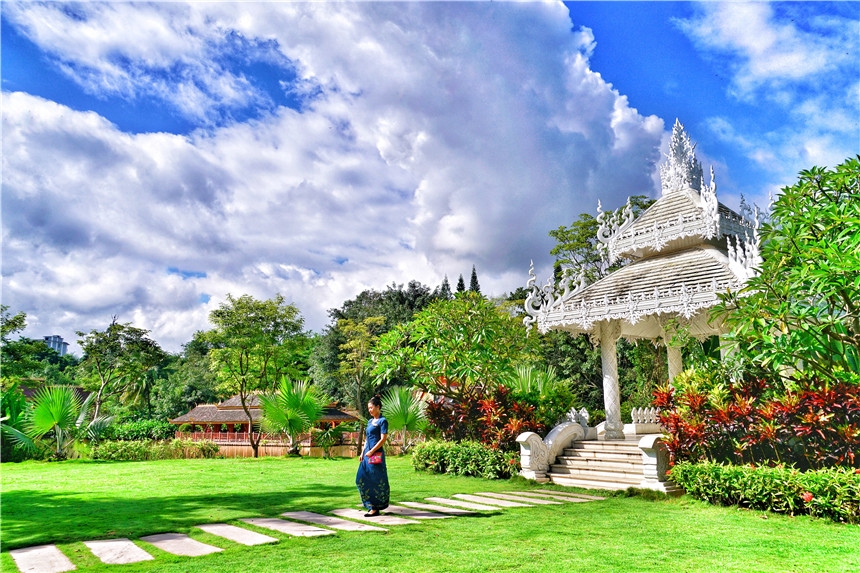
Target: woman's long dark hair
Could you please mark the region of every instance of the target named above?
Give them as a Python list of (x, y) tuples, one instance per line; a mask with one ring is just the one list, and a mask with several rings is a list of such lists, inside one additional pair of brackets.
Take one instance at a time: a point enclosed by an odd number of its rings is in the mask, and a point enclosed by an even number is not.
[(369, 403), (375, 405), (373, 406), (381, 407), (382, 403), (381, 399), (379, 395), (375, 395), (369, 399)]

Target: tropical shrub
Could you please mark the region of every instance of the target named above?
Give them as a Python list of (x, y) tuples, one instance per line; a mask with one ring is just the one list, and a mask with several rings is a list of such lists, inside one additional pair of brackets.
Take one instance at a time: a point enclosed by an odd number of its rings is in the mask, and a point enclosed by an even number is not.
[(406, 379), (423, 392), (434, 396), (435, 402), (428, 405), (428, 418), (433, 426), (437, 418), (444, 424), (438, 431), (457, 440), (480, 440), (482, 432), (478, 402), (490, 397), (503, 378), (513, 369), (514, 365), (530, 355), (534, 346), (520, 320), (502, 311), (478, 293), (468, 292), (457, 295), (453, 300), (436, 301), (416, 315), (410, 323), (398, 326), (379, 338), (369, 358), (374, 374), (380, 383), (390, 379)]
[(860, 155), (830, 170), (817, 167), (801, 172), (797, 184), (783, 189), (772, 207), (771, 218), (761, 229), (761, 255), (763, 259), (758, 276), (752, 278), (740, 292), (729, 292), (714, 312), (724, 318), (732, 333), (729, 339), (750, 367), (761, 367), (776, 376), (802, 363), (823, 378), (835, 381), (838, 371), (860, 373), (860, 211)]
[(112, 417), (97, 417), (87, 422), (89, 407), (96, 395), (91, 394), (82, 403), (75, 388), (71, 386), (48, 386), (38, 390), (20, 413), (19, 420), (19, 427), (4, 425), (2, 431), (6, 438), (11, 440), (17, 447), (29, 452), (37, 452), (46, 448), (50, 449), (52, 458), (56, 460), (65, 460), (73, 450), (73, 445), (80, 440), (98, 441), (112, 422)]
[(137, 461), (171, 459), (206, 458), (213, 458), (218, 456), (220, 446), (209, 440), (194, 441), (188, 440), (175, 439), (167, 441), (133, 440), (121, 441), (106, 441), (96, 445), (92, 449), (92, 456), (93, 460), (116, 461)]
[(860, 470), (844, 468), (834, 468), (802, 472), (788, 467), (757, 467), (750, 465), (731, 465), (708, 462), (693, 463), (683, 462), (671, 468), (671, 478), (693, 496), (714, 503), (744, 507), (794, 515), (808, 515), (827, 518), (837, 522), (860, 523)]
[(268, 432), (285, 434), (289, 437), (290, 453), (298, 453), (298, 445), (296, 439), (297, 435), (310, 431), (322, 415), (327, 400), (323, 397), (316, 387), (306, 381), (293, 381), (286, 377), (282, 377), (277, 390), (274, 394), (260, 394), (260, 402), (263, 414), (262, 419), (263, 428)]
[(718, 379), (711, 372), (688, 372), (676, 378), (673, 385), (656, 390), (654, 405), (661, 409), (660, 420), (667, 432), (666, 443), (673, 461), (707, 461), (772, 465), (782, 463), (804, 469), (835, 467), (860, 468), (860, 375), (835, 372), (836, 382), (820, 377), (816, 374), (798, 373), (792, 379), (772, 381), (750, 376), (737, 381)]
[(130, 441), (128, 440), (163, 440), (173, 438), (177, 427), (164, 420), (148, 419), (141, 419), (139, 420), (128, 421), (110, 426), (105, 433), (105, 439)]
[(466, 476), (482, 477), (486, 479), (506, 479), (517, 475), (520, 469), (518, 452), (506, 452), (472, 441), (453, 442), (434, 440), (429, 440), (416, 445), (412, 457), (412, 465), (415, 470)]
[(475, 441), (494, 448), (509, 451), (519, 450), (515, 440), (520, 433), (530, 431), (544, 433), (548, 428), (537, 421), (535, 414), (536, 408), (524, 400), (515, 399), (509, 389), (504, 386), (498, 386), (492, 391), (484, 391), (474, 400), (454, 401), (440, 397), (433, 398), (427, 405), (427, 417), (430, 424), (428, 432), (445, 439), (456, 441)]

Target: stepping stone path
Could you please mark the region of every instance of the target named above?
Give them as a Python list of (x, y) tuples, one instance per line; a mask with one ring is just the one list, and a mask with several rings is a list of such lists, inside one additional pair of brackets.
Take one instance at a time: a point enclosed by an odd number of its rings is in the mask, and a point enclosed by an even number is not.
[(390, 505), (385, 511), (386, 514), (396, 514), (415, 519), (445, 519), (455, 517), (452, 515), (447, 515), (439, 513), (407, 507), (396, 506)]
[(463, 509), (440, 505), (417, 502), (400, 502), (402, 505), (420, 509), (449, 514), (453, 516), (474, 514), (476, 512)]
[(308, 537), (335, 534), (334, 531), (296, 522), (288, 521), (276, 518), (251, 518), (249, 519), (241, 519), (241, 521), (260, 527), (269, 529), (294, 536), (303, 537)]
[(350, 531), (386, 531), (386, 529), (364, 524), (328, 516), (305, 511), (287, 512), (282, 514), (282, 516), (297, 520), (304, 521), (336, 529)]
[(366, 510), (359, 510), (348, 508), (332, 510), (331, 513), (340, 517), (365, 521), (382, 525), (400, 525), (419, 524), (420, 522), (413, 519), (409, 519), (381, 514), (376, 516), (370, 517), (365, 516)]
[(451, 505), (479, 511), (486, 511), (501, 510), (501, 507), (493, 506), (485, 504), (480, 504), (461, 500), (436, 497), (429, 497), (425, 500), (440, 504)]
[(571, 503), (582, 502), (586, 502), (605, 499), (597, 496), (579, 497), (575, 497), (564, 494), (555, 495), (556, 492), (550, 493), (517, 492), (503, 492), (506, 493), (513, 494), (530, 498), (551, 498), (551, 499), (563, 501)]
[(534, 497), (526, 497), (501, 493), (485, 492), (476, 492), (477, 495), (504, 500), (516, 502), (525, 502), (529, 504), (546, 505), (562, 505), (561, 502)]
[(208, 533), (245, 545), (250, 546), (268, 543), (278, 542), (278, 539), (229, 524), (216, 523), (216, 524), (197, 525), (197, 527)]
[(118, 539), (88, 541), (84, 543), (96, 557), (106, 564), (123, 564), (134, 563), (154, 559), (154, 557), (125, 537)]
[(154, 545), (163, 551), (177, 555), (186, 556), (199, 556), (222, 551), (223, 549), (197, 541), (184, 534), (174, 533), (165, 533), (141, 537), (141, 540), (145, 541)]
[[(420, 523), (424, 519), (442, 519), (472, 514), (478, 511), (499, 511), (507, 507), (533, 507), (537, 505), (561, 505), (561, 501), (575, 503), (601, 500), (605, 497), (551, 490), (529, 490), (531, 491), (481, 492), (474, 494), (454, 494), (453, 499), (437, 497), (424, 498), (431, 503), (405, 502), (390, 506), (380, 516), (364, 517), (365, 511), (351, 508), (336, 509), (329, 512), (338, 517), (306, 511), (286, 512), (280, 515), (288, 519), (268, 518), (251, 518), (238, 520), (248, 524), (293, 536), (307, 537), (336, 534), (332, 530), (355, 531), (388, 531), (370, 523), (391, 526)], [(59, 573), (75, 570), (76, 566), (54, 545), (44, 545), (9, 551), (21, 573)], [(105, 564), (122, 564), (156, 559), (127, 538), (83, 542)], [(166, 552), (184, 556), (198, 556), (223, 551), (222, 548), (200, 542), (180, 533), (164, 533), (139, 538)], [(196, 526), (206, 532), (245, 545), (254, 545), (279, 542), (276, 538), (236, 526), (222, 523), (215, 523)]]
[(511, 507), (534, 507), (531, 505), (522, 503), (491, 498), (468, 494), (455, 494), (453, 497), (466, 500), (472, 502), (490, 504), (502, 507), (510, 508)]

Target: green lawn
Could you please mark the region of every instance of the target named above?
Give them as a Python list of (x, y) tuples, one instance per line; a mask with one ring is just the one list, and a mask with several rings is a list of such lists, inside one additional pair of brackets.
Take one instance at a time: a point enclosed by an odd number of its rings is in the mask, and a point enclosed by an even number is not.
[[(0, 468), (2, 483), (0, 570), (16, 571), (8, 550), (55, 541), (79, 568), (88, 571), (226, 572), (317, 571), (534, 571), (664, 572), (797, 571), (821, 572), (860, 571), (860, 527), (840, 525), (806, 517), (793, 518), (758, 512), (710, 506), (686, 497), (656, 502), (637, 498), (613, 497), (601, 502), (510, 509), (498, 512), (391, 527), (387, 533), (342, 532), (321, 538), (293, 538), (266, 530), (258, 530), (281, 540), (279, 544), (247, 548), (197, 530), (193, 525), (252, 517), (274, 517), (289, 510), (327, 511), (359, 503), (354, 484), (355, 460), (261, 458), (113, 463), (86, 462), (3, 464)], [(161, 532), (181, 532), (226, 549), (218, 554), (193, 558), (174, 557), (139, 541), (157, 559), (147, 563), (105, 567), (80, 543), (85, 540), (140, 536)], [(393, 501), (419, 501), (428, 496), (449, 496), (454, 493), (538, 487), (519, 480), (515, 483), (414, 473), (407, 458), (388, 458)]]

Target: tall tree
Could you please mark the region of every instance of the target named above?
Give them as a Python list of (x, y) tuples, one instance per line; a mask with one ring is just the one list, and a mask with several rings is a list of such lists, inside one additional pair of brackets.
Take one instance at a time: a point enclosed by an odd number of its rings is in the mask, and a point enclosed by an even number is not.
[(459, 293), (464, 293), (466, 289), (464, 280), (462, 274), (460, 274), (458, 280), (456, 290)]
[(79, 366), (80, 372), (90, 377), (90, 381), (84, 381), (84, 388), (96, 391), (93, 417), (98, 418), (104, 400), (109, 396), (120, 393), (127, 385), (135, 382), (163, 361), (166, 355), (157, 342), (149, 338), (149, 331), (131, 326), (131, 323), (118, 323), (114, 316), (111, 323), (104, 331), (93, 330), (88, 333), (78, 330), (79, 343), (85, 354)]
[(480, 293), (480, 286), (478, 281), (476, 269), (475, 265), (473, 265), (471, 273), (469, 292)]
[[(295, 306), (286, 303), (280, 294), (272, 299), (261, 301), (247, 295), (236, 298), (229, 294), (226, 301), (210, 313), (209, 320), (215, 327), (202, 336), (211, 346), (208, 356), (211, 368), (218, 374), (223, 393), (237, 394), (249, 423), (249, 428), (253, 428), (254, 421), (250, 410), (252, 394), (256, 392), (271, 392), (282, 376), (298, 377), (303, 374), (300, 369), (302, 353), (306, 351), (307, 337), (302, 333), (303, 319)], [(261, 434), (250, 431), (249, 438), (254, 457), (258, 457)]]
[(439, 299), (444, 300), (449, 300), (452, 298), (452, 294), (450, 284), (448, 280), (447, 275), (445, 275), (441, 284), (439, 292)]

